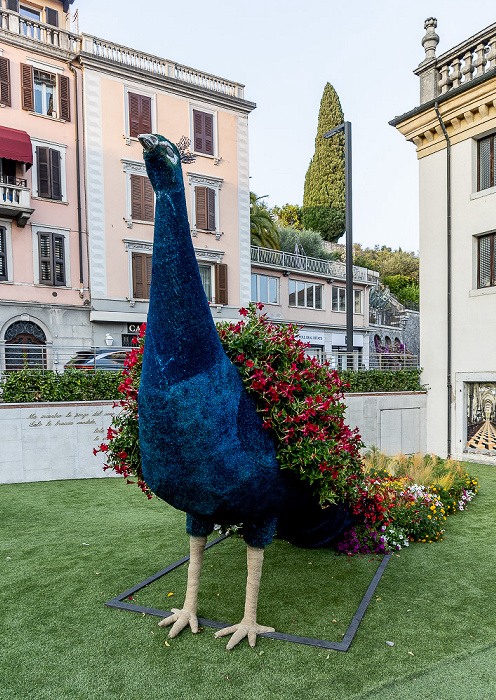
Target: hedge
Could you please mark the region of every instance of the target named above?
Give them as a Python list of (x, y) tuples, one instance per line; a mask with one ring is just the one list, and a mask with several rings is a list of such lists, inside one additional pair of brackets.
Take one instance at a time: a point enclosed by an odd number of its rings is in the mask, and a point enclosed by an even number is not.
[(3, 383), (0, 387), (2, 400), (9, 403), (42, 402), (111, 400), (117, 400), (121, 397), (118, 387), (122, 380), (122, 372), (98, 370), (89, 372), (76, 369), (69, 369), (62, 373), (50, 371), (22, 369), (5, 375)]
[(421, 391), (425, 388), (420, 382), (421, 369), (407, 369), (390, 371), (371, 369), (356, 372), (351, 370), (338, 370), (339, 377), (350, 387), (344, 388), (345, 393), (382, 392)]

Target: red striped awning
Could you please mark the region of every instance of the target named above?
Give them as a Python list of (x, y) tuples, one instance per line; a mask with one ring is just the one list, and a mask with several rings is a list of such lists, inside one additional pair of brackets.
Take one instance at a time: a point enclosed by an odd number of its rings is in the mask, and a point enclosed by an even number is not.
[(29, 136), (27, 132), (6, 127), (0, 126), (0, 157), (10, 159), (16, 161), (25, 163), (28, 168), (33, 164), (32, 146)]

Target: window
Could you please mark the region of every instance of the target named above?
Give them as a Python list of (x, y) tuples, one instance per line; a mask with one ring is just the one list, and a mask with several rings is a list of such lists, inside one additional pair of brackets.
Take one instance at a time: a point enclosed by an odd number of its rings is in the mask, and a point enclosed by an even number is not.
[(151, 118), (152, 110), (152, 99), (151, 97), (129, 92), (128, 95), (129, 122), (129, 137), (136, 138), (139, 134), (152, 132), (152, 122)]
[(10, 78), (10, 64), (9, 59), (4, 57), (0, 56), (0, 102), (2, 105), (9, 106), (11, 105)]
[(213, 114), (205, 113), (197, 110), (193, 110), (193, 137), (194, 151), (200, 153), (210, 155), (214, 155), (214, 142), (213, 138), (214, 132), (214, 128), (213, 124), (214, 118)]
[(7, 250), (6, 231), (5, 227), (0, 227), (0, 281), (7, 281), (8, 277), (7, 270)]
[(70, 110), (69, 77), (61, 74), (57, 76), (51, 72), (33, 67), (27, 64), (21, 64), (21, 95), (22, 109), (42, 115), (59, 118), (66, 121), (70, 121)]
[(36, 151), (37, 177), (37, 197), (44, 198), (60, 201), (62, 200), (61, 163), (61, 156), (58, 150), (47, 147), (37, 146)]
[(496, 272), (495, 241), (496, 235), (495, 233), (483, 236), (478, 238), (478, 277), (477, 284), (478, 288), (490, 287), (496, 285)]
[(251, 274), (251, 301), (273, 304), (278, 304), (278, 287), (279, 279), (280, 278), (257, 274)]
[(132, 255), (132, 269), (133, 291), (133, 297), (140, 299), (149, 299), (150, 293), (152, 262), (152, 256), (148, 254), (133, 252)]
[(131, 219), (137, 221), (154, 221), (154, 192), (150, 180), (145, 176), (130, 174), (131, 198)]
[(196, 214), (195, 223), (196, 229), (207, 231), (216, 231), (215, 190), (211, 188), (197, 186), (195, 189), (195, 210)]
[(53, 232), (41, 233), (41, 231), (38, 235), (39, 269), (39, 283), (44, 285), (57, 286), (65, 286), (66, 282), (65, 267), (64, 244), (64, 236)]
[(204, 291), (208, 301), (211, 302), (213, 298), (212, 295), (212, 265), (203, 265), (199, 264), (199, 270), (201, 279)]
[(332, 311), (342, 312), (346, 312), (346, 291), (345, 287), (340, 287), (332, 286)]
[(323, 285), (300, 281), (290, 279), (288, 284), (289, 288), (289, 306), (303, 307), (319, 309), (322, 309)]
[(362, 314), (362, 291), (360, 290), (356, 290), (355, 288), (354, 293), (354, 313), (357, 314)]
[(496, 135), (494, 134), (478, 141), (478, 191), (490, 188), (496, 186), (496, 180), (495, 178), (496, 170), (495, 147)]

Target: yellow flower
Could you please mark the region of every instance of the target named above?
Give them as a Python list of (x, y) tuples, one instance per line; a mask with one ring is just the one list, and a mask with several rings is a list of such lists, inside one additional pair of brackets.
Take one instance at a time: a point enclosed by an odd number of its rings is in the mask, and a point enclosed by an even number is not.
[(431, 519), (431, 515), (426, 516), (429, 518), (427, 519)]

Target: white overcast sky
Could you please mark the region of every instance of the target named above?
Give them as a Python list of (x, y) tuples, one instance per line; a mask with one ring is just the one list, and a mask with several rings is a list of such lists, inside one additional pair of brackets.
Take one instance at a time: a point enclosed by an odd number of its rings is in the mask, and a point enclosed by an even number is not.
[(418, 250), (418, 170), (415, 149), (387, 121), (419, 105), (419, 80), (412, 72), (425, 55), (421, 43), (424, 19), (433, 15), (438, 21), (438, 55), (496, 21), (495, 0), (479, 0), (472, 5), (464, 0), (417, 0), (413, 2), (382, 0), (325, 1), (321, 0), (253, 0), (247, 3), (234, 0), (188, 0), (181, 2), (121, 0), (76, 0), (71, 10), (79, 9), (80, 31), (151, 53), (246, 85), (245, 98), (258, 104), (249, 117), (251, 189), (259, 195), (269, 195), (268, 204), (302, 203), (304, 176), (314, 150), (318, 111), (325, 82), (329, 81), (338, 92), (346, 119), (353, 123), (353, 206), (354, 240), (364, 245), (384, 244), (409, 250)]

